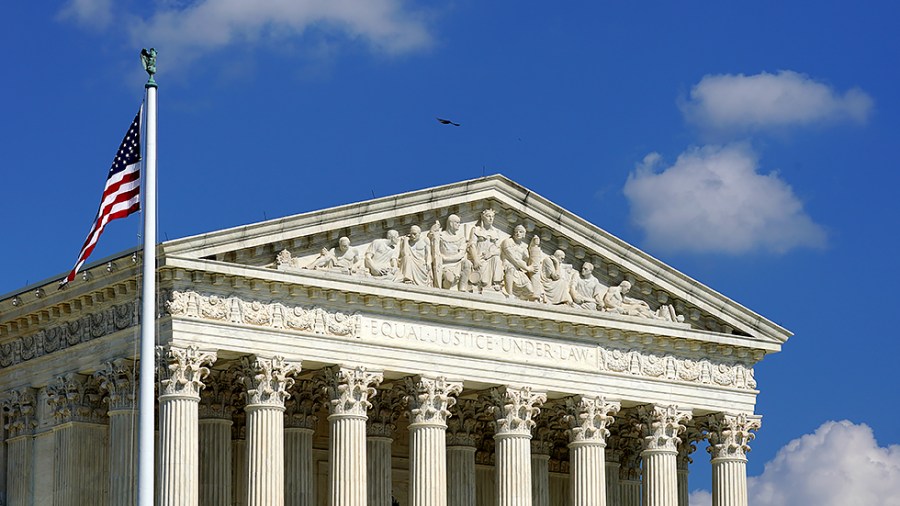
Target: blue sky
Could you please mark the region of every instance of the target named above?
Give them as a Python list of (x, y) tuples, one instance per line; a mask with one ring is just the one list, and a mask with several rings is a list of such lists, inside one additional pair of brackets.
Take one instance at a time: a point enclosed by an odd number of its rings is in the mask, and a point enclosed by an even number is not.
[[(884, 463), (893, 483), (900, 483), (897, 366), (898, 350), (898, 176), (894, 151), (900, 127), (897, 19), (900, 8), (889, 2), (772, 2), (579, 2), (560, 4), (502, 1), (403, 2), (399, 0), (266, 2), (77, 0), (69, 2), (12, 2), (0, 20), (0, 40), (5, 48), (0, 85), (0, 214), (5, 218), (0, 253), (0, 294), (69, 270), (87, 232), (111, 158), (143, 95), (139, 50), (153, 45), (159, 49), (159, 237), (183, 236), (500, 172), (796, 333), (783, 349), (757, 366), (763, 427), (750, 455), (753, 504), (785, 504), (788, 487), (763, 465), (830, 454), (845, 487), (873, 490), (866, 465), (848, 465), (840, 441), (860, 441), (850, 452)], [(97, 259), (137, 244), (138, 217), (110, 224), (92, 258)], [(692, 468), (692, 488), (709, 488), (708, 459), (701, 449)], [(461, 127), (441, 126), (434, 117), (453, 118)], [(797, 475), (791, 493), (801, 494), (804, 477)], [(794, 495), (794, 503), (832, 504)]]

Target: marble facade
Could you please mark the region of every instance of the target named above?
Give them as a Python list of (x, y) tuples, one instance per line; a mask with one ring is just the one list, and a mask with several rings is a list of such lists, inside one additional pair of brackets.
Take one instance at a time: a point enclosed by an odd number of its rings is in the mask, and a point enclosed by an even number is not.
[[(746, 505), (746, 454), (761, 420), (754, 410), (758, 390), (752, 367), (767, 354), (777, 352), (791, 333), (502, 176), (494, 176), (167, 242), (161, 246), (160, 264), (157, 489), (160, 505), (445, 506), (686, 506), (689, 461), (712, 468), (715, 505)], [(129, 253), (89, 267), (66, 291), (56, 291), (52, 280), (0, 299), (0, 375), (3, 435), (0, 447), (0, 505), (134, 503), (134, 445), (140, 257)], [(694, 451), (703, 439), (709, 442), (708, 465)]]

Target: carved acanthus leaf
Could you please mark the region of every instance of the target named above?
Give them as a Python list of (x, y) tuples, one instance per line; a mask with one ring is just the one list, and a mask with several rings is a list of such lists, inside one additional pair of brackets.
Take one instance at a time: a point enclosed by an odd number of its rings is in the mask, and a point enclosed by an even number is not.
[(156, 349), (161, 361), (160, 373), (162, 389), (161, 395), (179, 395), (199, 397), (199, 392), (204, 386), (203, 381), (209, 373), (208, 365), (212, 365), (216, 359), (216, 352), (200, 351), (197, 346), (190, 346), (186, 348), (171, 346), (161, 346)]
[(137, 390), (137, 382), (139, 371), (138, 362), (126, 359), (118, 359), (104, 364), (93, 376), (99, 381), (100, 390), (107, 392), (106, 402), (108, 403), (110, 411), (121, 410), (131, 410), (135, 405)]
[(678, 436), (685, 430), (685, 423), (691, 420), (691, 411), (680, 410), (677, 406), (646, 405), (638, 407), (636, 425), (640, 432), (642, 438), (644, 450), (664, 450), (677, 453), (677, 448), (682, 439)]
[(248, 405), (261, 405), (284, 406), (284, 401), (289, 395), (288, 391), (295, 381), (292, 377), (300, 372), (300, 363), (287, 361), (283, 356), (276, 356), (272, 358), (256, 357), (252, 359), (248, 357), (242, 357), (241, 364), (242, 381), (246, 387)]
[(707, 417), (705, 428), (707, 432), (706, 437), (710, 443), (707, 449), (713, 459), (735, 459), (742, 460), (746, 459), (746, 453), (750, 451), (749, 442), (756, 438), (752, 431), (759, 430), (761, 424), (761, 417), (749, 415), (743, 413), (737, 414), (717, 413)]
[(569, 437), (571, 442), (592, 442), (605, 444), (606, 439), (610, 432), (607, 427), (615, 421), (613, 415), (619, 411), (621, 407), (620, 402), (608, 401), (603, 397), (574, 396), (566, 399), (567, 414), (566, 419), (569, 425)]
[(35, 389), (27, 387), (10, 391), (2, 402), (4, 413), (4, 418), (6, 422), (5, 428), (7, 431), (7, 439), (11, 439), (19, 436), (31, 434), (37, 426), (36, 412), (37, 398)]
[(343, 367), (338, 366), (324, 369), (324, 376), (322, 386), (326, 392), (330, 414), (336, 415), (352, 415), (364, 417), (371, 406), (369, 399), (377, 393), (376, 387), (383, 381), (383, 373), (367, 371), (363, 366), (351, 367)]
[(419, 376), (405, 378), (406, 397), (410, 410), (410, 416), (411, 424), (434, 424), (444, 426), (451, 413), (450, 409), (456, 402), (456, 397), (462, 390), (462, 382), (452, 382), (443, 377), (432, 377)]
[(367, 412), (366, 432), (367, 436), (372, 436), (392, 438), (396, 429), (396, 422), (402, 414), (404, 408), (407, 404), (405, 392), (399, 385), (391, 385), (387, 388), (379, 389), (377, 395), (369, 397), (370, 407)]
[(456, 405), (450, 407), (452, 416), (447, 421), (448, 426), (446, 436), (448, 446), (467, 446), (474, 447), (478, 445), (485, 422), (479, 418), (481, 402), (473, 399), (460, 399)]
[(68, 373), (57, 377), (47, 388), (48, 402), (53, 416), (57, 423), (77, 421), (81, 422), (102, 423), (106, 421), (106, 414), (102, 408), (102, 396), (99, 383), (95, 378), (75, 373)]
[(313, 430), (317, 427), (318, 419), (317, 413), (322, 406), (324, 401), (322, 391), (316, 387), (315, 379), (298, 380), (290, 391), (291, 395), (285, 402), (285, 415), (284, 419), (286, 428), (303, 428)]
[(534, 418), (540, 413), (540, 407), (546, 400), (546, 394), (539, 392), (533, 392), (531, 388), (526, 386), (521, 388), (507, 387), (494, 388), (489, 391), (487, 400), (495, 422), (495, 431), (497, 435), (506, 434), (516, 434), (529, 435), (535, 424)]

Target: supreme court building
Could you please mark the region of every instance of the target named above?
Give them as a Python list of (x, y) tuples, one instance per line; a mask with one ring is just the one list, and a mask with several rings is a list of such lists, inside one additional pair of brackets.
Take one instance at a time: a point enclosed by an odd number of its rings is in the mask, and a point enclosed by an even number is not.
[[(713, 483), (691, 485), (711, 489), (715, 505), (747, 506), (746, 455), (761, 418), (754, 409), (758, 392), (753, 367), (767, 354), (779, 351), (790, 332), (503, 176), (492, 176), (166, 242), (159, 249), (157, 488), (158, 505), (339, 506), (687, 506), (689, 464), (712, 467)], [(3, 429), (0, 450), (0, 496), (4, 505), (132, 505), (135, 497), (136, 396), (141, 258), (129, 252), (86, 269), (66, 290), (57, 291), (55, 279), (0, 298), (0, 393)], [(709, 456), (692, 453), (703, 438), (709, 441)]]

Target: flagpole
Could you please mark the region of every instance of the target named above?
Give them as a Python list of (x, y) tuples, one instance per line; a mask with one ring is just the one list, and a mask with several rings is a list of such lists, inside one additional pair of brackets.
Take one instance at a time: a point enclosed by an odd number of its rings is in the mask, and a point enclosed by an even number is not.
[(154, 432), (155, 340), (157, 303), (156, 298), (156, 242), (157, 216), (156, 203), (157, 85), (154, 79), (156, 68), (156, 50), (152, 48), (141, 52), (142, 62), (150, 77), (145, 85), (146, 93), (146, 137), (144, 167), (145, 186), (144, 190), (143, 277), (140, 354), (138, 473), (138, 506), (154, 506)]

